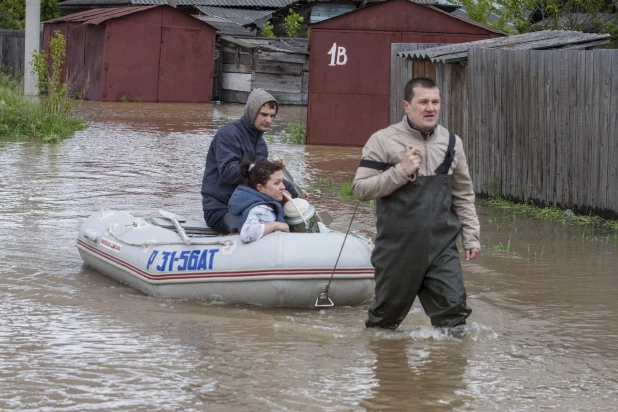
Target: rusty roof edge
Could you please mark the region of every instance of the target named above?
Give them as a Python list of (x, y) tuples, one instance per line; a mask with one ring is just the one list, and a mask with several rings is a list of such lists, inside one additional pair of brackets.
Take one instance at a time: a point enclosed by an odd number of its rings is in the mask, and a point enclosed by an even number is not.
[(71, 23), (71, 22), (75, 23), (90, 24), (97, 25), (105, 21), (116, 18), (157, 7), (172, 7), (167, 5), (148, 5), (146, 6), (118, 7), (95, 9), (88, 10), (83, 12), (75, 13), (49, 20), (44, 22), (48, 24), (64, 22)]

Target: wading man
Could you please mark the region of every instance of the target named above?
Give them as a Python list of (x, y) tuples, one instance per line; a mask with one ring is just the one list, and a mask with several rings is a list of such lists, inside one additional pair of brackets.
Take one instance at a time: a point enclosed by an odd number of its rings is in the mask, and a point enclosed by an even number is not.
[(360, 200), (376, 199), (377, 235), (372, 257), (376, 281), (375, 302), (369, 309), (366, 326), (396, 329), (405, 318), (417, 295), (433, 326), (441, 328), (453, 335), (463, 334), (465, 322), (472, 310), (467, 306), (461, 266), (456, 243), (457, 237), (462, 233), (466, 260), (474, 260), (480, 252), (479, 223), (474, 204), (475, 198), (461, 139), (437, 123), (440, 110), (440, 92), (434, 80), (418, 77), (409, 81), (405, 87), (403, 104), (406, 114), (402, 121), (373, 134), (364, 147), (360, 164), (353, 183), (354, 194)]
[[(228, 203), (232, 194), (238, 185), (242, 183), (239, 164), (241, 160), (246, 159), (253, 163), (269, 158), (267, 145), (262, 134), (269, 129), (278, 111), (278, 104), (273, 96), (264, 90), (259, 88), (253, 90), (248, 97), (242, 118), (224, 126), (214, 136), (207, 153), (201, 192), (204, 217), (208, 226), (220, 233), (227, 234), (237, 231), (237, 218), (229, 212)], [(293, 197), (298, 197), (297, 193), (288, 182), (284, 182), (286, 189)]]

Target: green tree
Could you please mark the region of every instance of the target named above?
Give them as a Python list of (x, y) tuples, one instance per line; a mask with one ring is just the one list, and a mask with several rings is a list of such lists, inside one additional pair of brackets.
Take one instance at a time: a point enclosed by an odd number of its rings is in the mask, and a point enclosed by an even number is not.
[(23, 30), (25, 25), (25, 0), (0, 0), (0, 29), (15, 30)]
[(305, 19), (298, 14), (293, 11), (290, 7), (289, 11), (288, 16), (285, 17), (284, 22), (285, 27), (288, 37), (298, 37), (300, 32), (301, 24)]
[[(23, 30), (25, 27), (25, 16), (26, 12), (25, 8), (25, 0), (0, 0), (0, 29), (17, 30)], [(45, 21), (61, 16), (60, 12), (56, 7), (57, 0), (41, 0), (41, 21)]]
[(30, 64), (38, 76), (38, 82), (39, 94), (43, 97), (46, 110), (54, 114), (59, 114), (66, 115), (71, 107), (71, 102), (68, 96), (68, 85), (62, 81), (62, 67), (66, 59), (66, 39), (57, 29), (54, 33), (54, 37), (50, 39), (50, 54), (48, 55), (44, 52), (40, 53), (34, 52), (32, 60)]
[[(511, 33), (523, 33), (535, 30), (551, 29), (574, 30), (582, 30), (585, 22), (592, 24), (595, 32), (604, 33), (611, 33), (615, 38), (618, 34), (618, 14), (613, 21), (606, 18), (608, 14), (616, 14), (618, 6), (618, 0), (467, 0), (449, 0), (453, 3), (463, 6), (471, 19), (498, 29)], [(533, 28), (529, 15), (539, 16), (540, 20)], [(492, 14), (498, 17), (497, 21), (490, 22), (488, 17)], [(586, 15), (586, 19), (582, 21), (582, 15)]]

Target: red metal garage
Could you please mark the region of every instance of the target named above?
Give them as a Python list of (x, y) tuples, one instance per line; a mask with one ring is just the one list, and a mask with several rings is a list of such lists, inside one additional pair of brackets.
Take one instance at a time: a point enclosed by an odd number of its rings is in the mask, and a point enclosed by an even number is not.
[(45, 22), (43, 38), (46, 52), (49, 52), (49, 39), (59, 30), (67, 40), (66, 78), (73, 83), (73, 91), (84, 90), (84, 98), (89, 100), (112, 101), (140, 99), (144, 101), (177, 102), (211, 102), (216, 29), (211, 26), (172, 7), (165, 5), (94, 9), (62, 17)]
[(363, 146), (372, 133), (389, 125), (390, 101), (390, 57), (392, 43), (458, 43), (504, 36), (502, 32), (468, 20), (451, 15), (438, 9), (417, 4), (408, 0), (387, 0), (311, 26), (307, 140), (308, 144)]

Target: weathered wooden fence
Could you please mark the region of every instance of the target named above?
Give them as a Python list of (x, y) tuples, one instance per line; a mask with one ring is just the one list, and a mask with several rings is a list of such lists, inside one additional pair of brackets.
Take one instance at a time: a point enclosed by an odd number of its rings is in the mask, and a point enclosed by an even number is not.
[(540, 202), (592, 212), (609, 217), (618, 217), (618, 50), (564, 51), (525, 51), (490, 49), (470, 49), (468, 57), (468, 90), (467, 155), (477, 193), (490, 193), (490, 182), (495, 182), (494, 187), (501, 187), (503, 195), (521, 200), (531, 199)]
[(24, 31), (10, 30), (0, 30), (0, 73), (7, 73), (15, 75), (24, 76), (24, 71), (25, 39)]
[(223, 37), (219, 38), (221, 54), (220, 79), (221, 101), (228, 102), (246, 103), (249, 93), (256, 88), (265, 88), (282, 105), (307, 105), (309, 74), (309, 55), (307, 51), (307, 41), (299, 39), (289, 40), (285, 43), (295, 45), (289, 49), (284, 49), (271, 44), (274, 40), (255, 38), (242, 38)]
[[(583, 50), (579, 51), (480, 49), (469, 50), (467, 61), (460, 63), (433, 63), (428, 60), (393, 57), (391, 122), (399, 121), (403, 114), (401, 103), (406, 78), (421, 75), (435, 79), (441, 90), (442, 102), (440, 123), (462, 137), (476, 193), (483, 195), (500, 195), (520, 201), (532, 200), (539, 204), (551, 204), (571, 208), (583, 213), (591, 212), (610, 218), (618, 218), (618, 50)], [(418, 50), (417, 45), (400, 45), (399, 51)]]
[(403, 118), (404, 112), (402, 104), (404, 97), (403, 89), (405, 85), (411, 78), (421, 76), (436, 79), (435, 69), (435, 65), (428, 61), (418, 61), (410, 62), (398, 56), (397, 53), (406, 51), (421, 50), (439, 46), (442, 44), (432, 43), (391, 43), (391, 81), (390, 120), (391, 124), (398, 122)]

